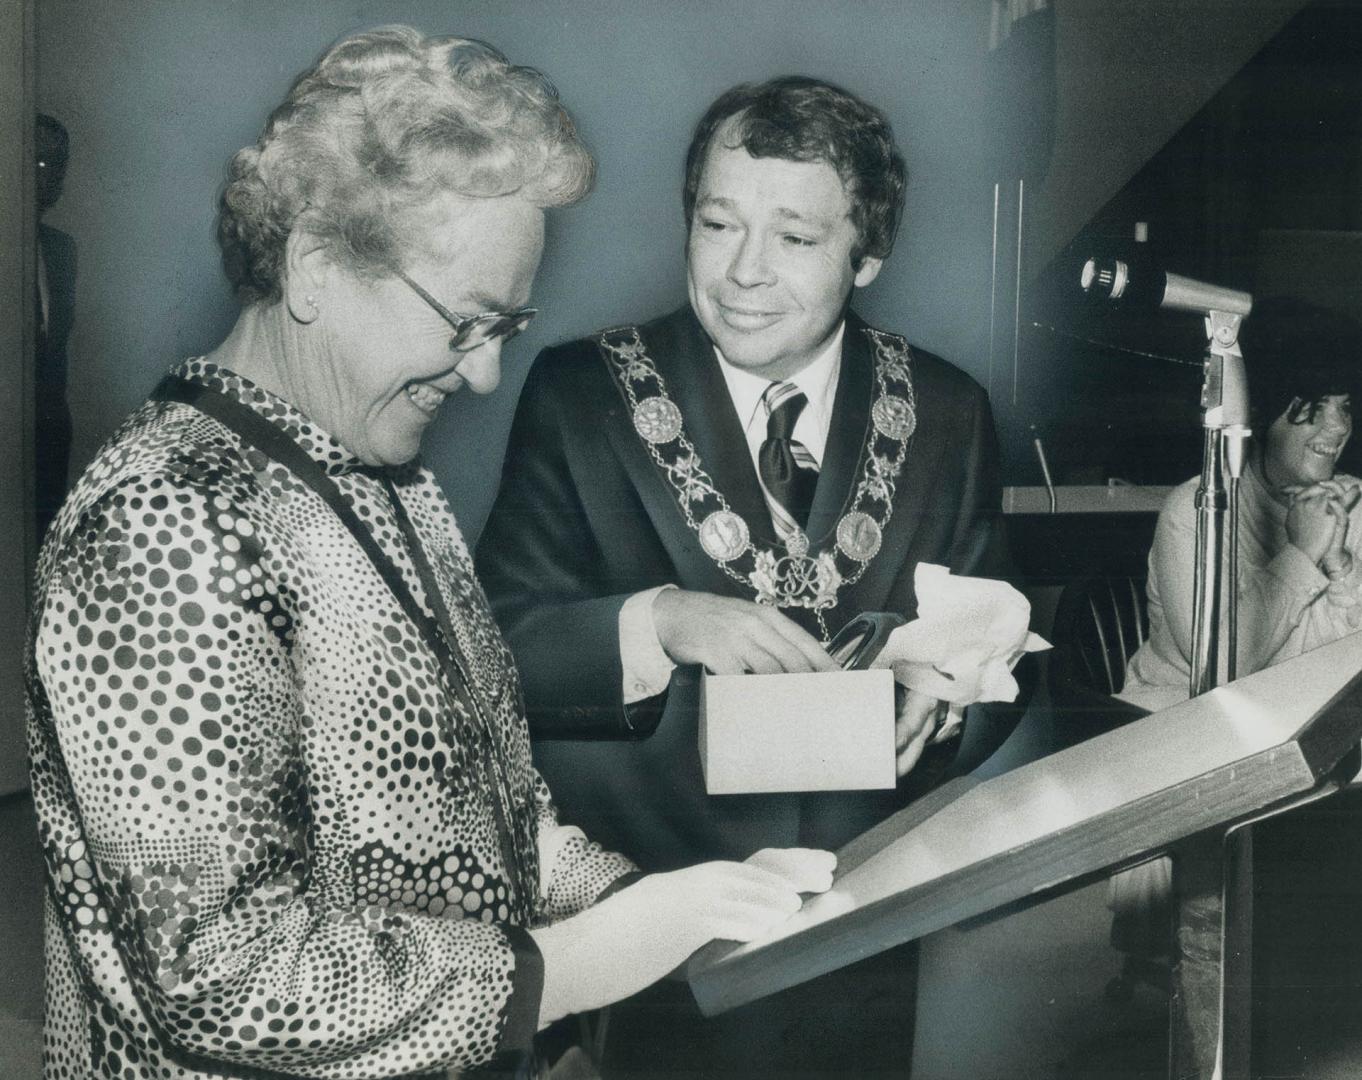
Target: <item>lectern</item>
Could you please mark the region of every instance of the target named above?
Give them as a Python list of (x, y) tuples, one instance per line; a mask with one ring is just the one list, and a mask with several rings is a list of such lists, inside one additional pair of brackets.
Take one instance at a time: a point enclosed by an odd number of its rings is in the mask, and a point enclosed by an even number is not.
[(715, 943), (692, 958), (687, 975), (700, 1008), (711, 1016), (1001, 906), (1143, 860), (1159, 851), (1172, 851), (1186, 896), (1178, 937), (1183, 960), (1174, 980), (1170, 1074), (1178, 1080), (1242, 1075), (1247, 1067), (1247, 1046), (1239, 1024), (1247, 998), (1246, 951), (1235, 946), (1234, 896), (1245, 888), (1247, 866), (1225, 856), (1227, 835), (1243, 824), (1332, 792), (1358, 767), (1355, 749), (1362, 736), (1362, 634), (1355, 634), (998, 777), (942, 789), (877, 826), (842, 849), (835, 885), (769, 936), (746, 944)]

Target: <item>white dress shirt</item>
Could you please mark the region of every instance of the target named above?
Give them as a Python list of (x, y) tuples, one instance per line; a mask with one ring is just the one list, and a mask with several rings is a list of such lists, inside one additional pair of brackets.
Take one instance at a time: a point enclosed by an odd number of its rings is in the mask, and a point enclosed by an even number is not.
[[(618, 621), (623, 679), (623, 703), (632, 704), (665, 691), (675, 665), (660, 646), (652, 614), (653, 601), (659, 592), (677, 585), (664, 585), (632, 595), (621, 608)], [(841, 324), (824, 351), (808, 366), (783, 381), (795, 384), (808, 400), (797, 421), (791, 438), (801, 443), (821, 466), (826, 447), (839, 377), (845, 324)], [(743, 425), (754, 470), (758, 469), (757, 460), (760, 447), (767, 436), (767, 416), (761, 400), (772, 381), (730, 364), (716, 348), (715, 352), (739, 421)]]

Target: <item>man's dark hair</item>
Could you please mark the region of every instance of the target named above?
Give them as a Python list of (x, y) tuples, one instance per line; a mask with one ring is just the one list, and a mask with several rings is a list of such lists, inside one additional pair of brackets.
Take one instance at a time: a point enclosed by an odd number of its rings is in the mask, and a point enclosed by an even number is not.
[(1278, 297), (1256, 302), (1239, 335), (1248, 375), (1254, 434), (1260, 436), (1283, 414), (1292, 423), (1309, 422), (1325, 397), (1348, 394), (1357, 405), (1362, 364), (1362, 326), (1345, 315), (1294, 298)]
[(807, 77), (786, 75), (760, 84), (743, 84), (730, 89), (714, 102), (697, 125), (687, 155), (683, 205), (688, 230), (691, 226), (701, 178), (708, 151), (717, 131), (731, 118), (735, 121), (725, 136), (725, 145), (744, 148), (754, 157), (825, 163), (838, 172), (852, 204), (851, 218), (858, 234), (851, 261), (857, 270), (865, 257), (886, 258), (892, 249), (904, 203), (906, 168), (885, 114), (837, 86)]

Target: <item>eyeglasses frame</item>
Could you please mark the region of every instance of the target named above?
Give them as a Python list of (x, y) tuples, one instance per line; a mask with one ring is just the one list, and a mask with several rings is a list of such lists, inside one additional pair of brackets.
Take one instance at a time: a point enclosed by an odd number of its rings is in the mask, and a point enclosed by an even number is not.
[[(462, 315), (449, 310), (424, 288), (402, 271), (397, 269), (396, 275), (428, 305), (440, 315), (455, 330), (448, 347), (452, 351), (467, 353), (492, 340), (508, 341), (526, 328), (529, 322), (538, 312), (538, 308), (528, 307), (509, 312), (501, 311), (491, 311), (468, 315)], [(491, 320), (508, 321), (509, 329), (491, 335), (468, 348), (461, 347), (467, 340), (476, 325)]]

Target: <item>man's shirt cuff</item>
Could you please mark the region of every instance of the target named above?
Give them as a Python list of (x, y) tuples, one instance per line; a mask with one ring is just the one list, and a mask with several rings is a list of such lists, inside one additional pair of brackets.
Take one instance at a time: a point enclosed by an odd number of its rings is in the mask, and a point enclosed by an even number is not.
[(621, 663), (623, 674), (622, 682), (623, 704), (630, 705), (654, 697), (666, 690), (675, 665), (661, 647), (652, 614), (653, 601), (661, 591), (678, 587), (670, 584), (639, 592), (629, 597), (621, 607), (618, 618)]

